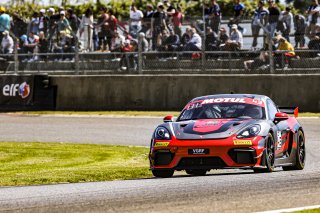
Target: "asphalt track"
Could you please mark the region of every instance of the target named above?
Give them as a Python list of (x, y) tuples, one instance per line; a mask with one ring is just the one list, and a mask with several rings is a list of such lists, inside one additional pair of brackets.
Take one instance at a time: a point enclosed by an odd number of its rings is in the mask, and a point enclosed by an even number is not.
[[(165, 179), (155, 178), (136, 180), (53, 185), (22, 187), (0, 187), (0, 212), (148, 212), (250, 212), (316, 205), (320, 205), (320, 119), (311, 119), (299, 119), (305, 130), (307, 141), (307, 161), (305, 169), (301, 171), (283, 171), (279, 168), (276, 172), (265, 174), (255, 174), (249, 170), (213, 170), (207, 176), (199, 177), (189, 176), (182, 172), (176, 173), (173, 178)], [(161, 119), (157, 118), (111, 118), (101, 117), (97, 118), (83, 117), (68, 118), (64, 117), (31, 117), (0, 115), (0, 141), (57, 141), (85, 143), (102, 143), (140, 145), (148, 146), (152, 130)]]

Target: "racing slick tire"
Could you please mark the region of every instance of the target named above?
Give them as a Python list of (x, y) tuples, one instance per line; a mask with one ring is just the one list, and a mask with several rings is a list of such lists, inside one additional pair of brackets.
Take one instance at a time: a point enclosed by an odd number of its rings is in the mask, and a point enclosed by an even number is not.
[(205, 176), (207, 171), (208, 170), (200, 169), (196, 169), (194, 170), (186, 170), (186, 173), (190, 175), (199, 176)]
[(152, 174), (156, 177), (167, 178), (172, 177), (174, 173), (174, 170), (152, 170)]
[(275, 144), (273, 136), (270, 132), (266, 138), (266, 143), (264, 153), (264, 157), (266, 168), (255, 168), (253, 169), (255, 173), (259, 173), (272, 172), (274, 171), (275, 157)]
[(306, 152), (305, 149), (305, 140), (303, 132), (300, 130), (299, 129), (298, 136), (297, 144), (296, 155), (296, 161), (294, 166), (286, 166), (282, 167), (284, 171), (295, 170), (303, 170), (305, 165)]

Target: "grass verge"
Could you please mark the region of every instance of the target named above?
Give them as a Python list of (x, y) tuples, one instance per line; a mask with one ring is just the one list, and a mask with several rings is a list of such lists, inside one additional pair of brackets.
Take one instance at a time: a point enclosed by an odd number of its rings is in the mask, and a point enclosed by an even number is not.
[[(31, 115), (80, 115), (97, 116), (101, 115), (112, 116), (150, 116), (163, 117), (168, 115), (172, 115), (176, 117), (178, 116), (180, 112), (176, 111), (26, 111), (22, 112), (18, 112), (14, 114)], [(304, 113), (299, 113), (299, 117), (320, 117), (320, 113), (302, 112)]]
[(29, 185), (46, 184), (65, 183), (88, 182), (96, 181), (119, 180), (151, 177), (151, 173), (148, 168), (148, 148), (142, 147), (120, 146), (85, 144), (52, 143), (26, 142), (0, 142), (0, 186), (12, 186)]
[(305, 210), (293, 212), (294, 213), (320, 213), (320, 209), (318, 208), (319, 209), (315, 209)]

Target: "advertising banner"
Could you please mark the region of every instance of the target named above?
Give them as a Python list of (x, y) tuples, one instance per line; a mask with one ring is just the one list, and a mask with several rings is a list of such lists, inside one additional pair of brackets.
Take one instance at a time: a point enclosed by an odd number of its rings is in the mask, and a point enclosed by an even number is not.
[(11, 106), (14, 108), (19, 107), (23, 108), (28, 106), (33, 105), (34, 82), (34, 76), (16, 76), (12, 75), (14, 76), (0, 76), (0, 108), (7, 108), (7, 110)]

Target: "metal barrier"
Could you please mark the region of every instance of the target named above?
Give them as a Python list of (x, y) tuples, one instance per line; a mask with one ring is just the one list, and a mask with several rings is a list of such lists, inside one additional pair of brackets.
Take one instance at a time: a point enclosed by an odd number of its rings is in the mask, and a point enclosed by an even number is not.
[[(128, 73), (133, 74), (174, 73), (198, 73), (227, 74), (242, 73), (246, 74), (255, 73), (320, 73), (320, 52), (313, 50), (295, 50), (295, 56), (288, 55), (286, 51), (273, 51), (270, 56), (270, 51), (260, 51), (210, 51), (188, 52), (179, 51), (175, 52), (140, 52), (142, 51), (123, 53), (125, 52), (111, 52), (69, 53), (25, 54), (1, 55), (0, 66), (0, 73), (7, 74), (34, 73), (69, 74), (115, 74)], [(271, 56), (274, 60), (269, 60)], [(272, 65), (270, 61), (274, 61)], [(274, 70), (270, 70), (272, 66)]]

